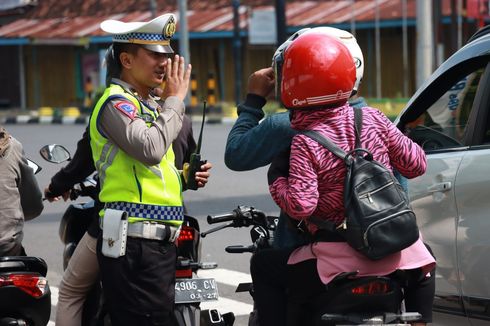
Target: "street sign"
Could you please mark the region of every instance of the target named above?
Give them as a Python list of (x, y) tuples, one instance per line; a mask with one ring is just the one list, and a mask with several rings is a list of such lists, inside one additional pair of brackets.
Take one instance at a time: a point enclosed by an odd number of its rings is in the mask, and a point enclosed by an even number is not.
[(265, 45), (276, 44), (277, 37), (276, 20), (275, 9), (258, 9), (253, 11), (250, 17), (249, 28), (249, 44), (256, 45)]

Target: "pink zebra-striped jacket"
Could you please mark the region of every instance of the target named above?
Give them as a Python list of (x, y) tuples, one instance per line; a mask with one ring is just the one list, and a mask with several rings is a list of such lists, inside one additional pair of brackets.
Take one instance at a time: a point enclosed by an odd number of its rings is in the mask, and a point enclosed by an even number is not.
[[(299, 220), (304, 220), (312, 233), (316, 232), (316, 227), (308, 222), (308, 217), (312, 215), (338, 223), (344, 220), (343, 195), (343, 184), (346, 171), (344, 162), (319, 144), (307, 137), (299, 134), (293, 137), (291, 148), (289, 178), (279, 177), (270, 187), (270, 192), (275, 202), (290, 216)], [(290, 256), (289, 265), (310, 259), (316, 258), (320, 277), (325, 284), (342, 272), (359, 271), (359, 276), (370, 275), (386, 275), (398, 269), (411, 269), (423, 267), (428, 271), (435, 265), (435, 261), (420, 238), (416, 243), (402, 251), (375, 262), (365, 257), (343, 242), (318, 242), (298, 248)], [(363, 109), (363, 127), (361, 135), (362, 146), (372, 152), (374, 159), (390, 168), (396, 168), (404, 177), (413, 178), (423, 174), (426, 168), (426, 157), (422, 149), (403, 134), (377, 109), (367, 107)], [(340, 107), (321, 110), (294, 110), (291, 125), (295, 130), (315, 130), (329, 138), (345, 151), (353, 149), (355, 140), (353, 109), (347, 104)]]

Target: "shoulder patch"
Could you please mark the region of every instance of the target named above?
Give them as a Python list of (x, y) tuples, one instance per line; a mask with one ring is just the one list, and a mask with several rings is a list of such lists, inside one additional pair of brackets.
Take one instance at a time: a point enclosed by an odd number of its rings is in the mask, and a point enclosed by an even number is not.
[(136, 106), (132, 103), (128, 101), (122, 100), (114, 102), (114, 107), (121, 112), (130, 118), (133, 119), (135, 118), (137, 111)]

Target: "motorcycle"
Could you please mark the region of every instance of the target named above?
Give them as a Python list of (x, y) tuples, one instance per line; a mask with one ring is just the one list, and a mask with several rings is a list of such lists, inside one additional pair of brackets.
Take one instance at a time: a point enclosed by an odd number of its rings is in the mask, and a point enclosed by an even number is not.
[[(211, 278), (197, 278), (197, 272), (201, 269), (212, 269), (217, 267), (216, 263), (199, 262), (201, 248), (199, 232), (199, 224), (196, 218), (185, 215), (179, 236), (176, 241), (177, 251), (176, 277), (175, 288), (175, 306), (174, 313), (177, 326), (206, 326), (210, 325), (223, 326), (232, 326), (234, 321), (234, 315), (230, 313), (221, 315), (216, 309), (200, 310), (200, 302), (217, 300), (219, 295), (215, 280)], [(71, 204), (64, 213), (60, 223), (59, 236), (65, 247), (63, 253), (63, 265), (65, 269), (78, 243), (89, 226), (96, 211), (95, 202), (98, 195), (97, 174), (74, 186), (70, 193), (70, 199), (75, 200), (82, 196), (92, 199), (86, 203)], [(110, 324), (104, 305), (100, 282), (97, 282), (85, 301), (82, 325), (106, 325)], [(70, 159), (69, 152), (60, 145), (46, 145), (41, 150), (43, 158), (53, 163), (61, 163)]]
[[(420, 320), (421, 316), (418, 312), (402, 312), (403, 293), (401, 284), (404, 280), (404, 272), (400, 271), (387, 276), (356, 277), (357, 272), (344, 273), (338, 276), (328, 284), (328, 290), (315, 298), (309, 310), (303, 312), (305, 325), (327, 325), (331, 326), (338, 325), (374, 325), (383, 326), (406, 325)], [(240, 206), (231, 212), (207, 217), (208, 224), (227, 223), (201, 233), (202, 238), (213, 232), (228, 228), (252, 227), (250, 231), (252, 245), (246, 246), (238, 245), (225, 247), (225, 251), (229, 253), (254, 253), (267, 248), (271, 248), (278, 221), (277, 217), (269, 216), (252, 207)], [(248, 291), (253, 298), (253, 285), (249, 283), (240, 283), (237, 288), (236, 292)], [(257, 312), (254, 308), (249, 317), (249, 326), (258, 326)]]
[[(45, 326), (49, 321), (51, 309), (51, 294), (46, 276), (47, 272), (47, 263), (42, 259), (37, 257), (19, 256), (6, 256), (0, 258), (0, 326)], [(33, 169), (35, 174), (41, 170), (40, 166), (32, 161), (28, 160), (28, 165)]]

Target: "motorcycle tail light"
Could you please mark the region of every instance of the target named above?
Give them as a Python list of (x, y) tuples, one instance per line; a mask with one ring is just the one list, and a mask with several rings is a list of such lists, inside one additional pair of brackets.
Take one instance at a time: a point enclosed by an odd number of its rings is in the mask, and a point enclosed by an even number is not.
[(178, 236), (176, 245), (179, 246), (184, 243), (187, 242), (194, 241), (195, 235), (194, 231), (195, 232), (193, 228), (188, 226), (183, 226), (180, 231), (179, 238)]
[(25, 292), (30, 295), (36, 298), (40, 297), (46, 292), (47, 282), (46, 278), (41, 276), (30, 274), (12, 274), (0, 276), (0, 287), (7, 286), (14, 286)]
[(373, 281), (351, 289), (351, 293), (357, 295), (367, 295), (384, 294), (388, 293), (392, 290), (391, 289), (388, 283), (380, 281)]
[(192, 276), (192, 269), (177, 269), (175, 274), (176, 278), (191, 278)]

